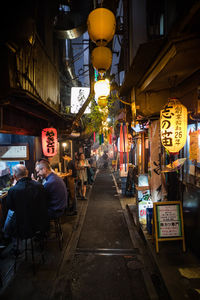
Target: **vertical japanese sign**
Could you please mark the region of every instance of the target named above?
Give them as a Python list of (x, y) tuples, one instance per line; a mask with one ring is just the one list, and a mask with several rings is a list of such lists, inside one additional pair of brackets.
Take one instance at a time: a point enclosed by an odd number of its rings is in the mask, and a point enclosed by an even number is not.
[(150, 143), (150, 176), (149, 183), (151, 191), (152, 202), (156, 202), (162, 199), (161, 191), (162, 190), (161, 173), (160, 152), (161, 149), (160, 140), (160, 130), (159, 121), (153, 121), (150, 126), (149, 130), (150, 138), (149, 137)]
[[(90, 88), (86, 87), (72, 87), (71, 90), (71, 113), (78, 113), (79, 110), (83, 105), (87, 99), (89, 95), (90, 91)], [(90, 104), (89, 104), (84, 113), (90, 113)]]
[(42, 130), (42, 149), (45, 156), (51, 157), (56, 155), (57, 153), (57, 130), (54, 128), (46, 128)]
[(189, 153), (189, 159), (192, 160), (196, 160), (198, 159), (198, 155), (199, 149), (198, 144), (199, 132), (197, 131), (193, 131), (195, 132), (190, 132), (189, 136), (190, 136)]
[(186, 141), (187, 135), (187, 111), (186, 107), (182, 105), (178, 99), (174, 98), (168, 100), (168, 102), (161, 111), (160, 114), (161, 139), (162, 145), (171, 153), (176, 153), (180, 151), (184, 146)]

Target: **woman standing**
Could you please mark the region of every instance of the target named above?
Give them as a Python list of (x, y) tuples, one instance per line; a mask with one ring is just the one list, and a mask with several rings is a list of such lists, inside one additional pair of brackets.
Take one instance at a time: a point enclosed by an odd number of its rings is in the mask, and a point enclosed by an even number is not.
[(79, 192), (82, 200), (87, 200), (85, 196), (86, 195), (87, 177), (87, 167), (89, 166), (88, 162), (85, 158), (85, 156), (82, 152), (79, 156), (79, 160), (77, 166), (78, 184), (79, 188)]

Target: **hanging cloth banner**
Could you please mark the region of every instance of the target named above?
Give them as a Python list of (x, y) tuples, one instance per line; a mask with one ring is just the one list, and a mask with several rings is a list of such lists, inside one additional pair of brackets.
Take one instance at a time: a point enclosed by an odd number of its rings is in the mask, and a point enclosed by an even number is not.
[[(127, 133), (127, 130), (126, 125), (123, 125), (123, 145), (124, 151), (122, 152), (126, 152), (127, 149), (126, 150), (127, 146), (126, 148)], [(126, 153), (124, 155), (125, 169), (126, 172), (127, 170), (127, 160)]]
[(149, 132), (150, 136), (149, 138), (150, 142), (150, 179), (149, 177), (150, 182), (149, 182), (151, 193), (152, 201), (154, 202), (161, 201), (165, 198), (166, 194), (164, 183), (165, 178), (163, 173), (161, 173), (160, 152), (161, 154), (160, 125), (159, 120), (157, 120), (152, 122), (149, 128)]
[(101, 139), (101, 134), (99, 134), (99, 145), (101, 145), (102, 137)]
[(109, 134), (109, 143), (111, 146), (112, 142), (112, 134)]
[(95, 142), (96, 138), (95, 133), (94, 131), (93, 138), (95, 144)]
[(104, 134), (102, 132), (101, 139), (101, 144), (105, 143), (104, 142)]
[(190, 139), (189, 150), (189, 159), (192, 160), (197, 160), (198, 156), (198, 144), (199, 132), (197, 131), (193, 131), (195, 132), (190, 132), (189, 135)]
[(123, 166), (123, 126), (121, 122), (120, 129), (120, 172), (122, 170)]

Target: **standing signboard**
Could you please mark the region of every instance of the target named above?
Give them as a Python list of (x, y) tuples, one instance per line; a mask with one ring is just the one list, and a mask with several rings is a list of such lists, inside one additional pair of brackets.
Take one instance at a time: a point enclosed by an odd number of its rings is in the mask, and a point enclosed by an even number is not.
[(182, 240), (183, 244), (183, 251), (185, 251), (185, 240), (184, 233), (183, 218), (182, 205), (180, 201), (169, 201), (167, 202), (157, 202), (153, 203), (154, 220), (154, 224), (156, 244), (156, 252), (158, 253), (159, 251), (158, 242), (166, 241), (181, 240)]

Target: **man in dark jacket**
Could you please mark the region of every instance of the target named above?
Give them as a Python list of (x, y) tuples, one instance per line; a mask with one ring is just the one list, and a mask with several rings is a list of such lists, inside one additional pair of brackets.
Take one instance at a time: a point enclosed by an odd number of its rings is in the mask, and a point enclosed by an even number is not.
[(57, 175), (53, 172), (50, 165), (47, 161), (41, 160), (36, 166), (37, 175), (46, 180), (43, 184), (45, 191), (46, 191), (48, 199), (48, 214), (50, 218), (58, 217), (62, 215), (64, 212), (68, 204), (68, 195), (66, 186), (63, 180)]
[(43, 232), (47, 231), (48, 227), (47, 199), (46, 192), (42, 184), (33, 180), (28, 177), (28, 170), (24, 165), (18, 164), (13, 169), (13, 175), (16, 182), (15, 186), (11, 187), (8, 193), (7, 197), (6, 204), (9, 210), (8, 213), (8, 218), (6, 220), (4, 227), (4, 231), (5, 235), (17, 236), (22, 239), (34, 236), (37, 231)]

